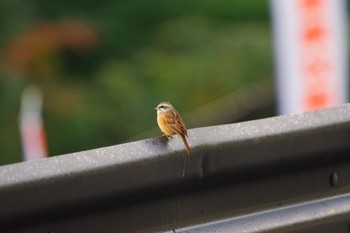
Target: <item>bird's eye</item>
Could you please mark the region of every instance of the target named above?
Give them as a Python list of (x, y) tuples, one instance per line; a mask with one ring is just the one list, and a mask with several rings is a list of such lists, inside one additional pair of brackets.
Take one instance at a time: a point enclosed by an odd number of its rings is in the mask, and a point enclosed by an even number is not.
[(162, 105), (158, 108), (164, 109), (165, 107), (166, 106)]

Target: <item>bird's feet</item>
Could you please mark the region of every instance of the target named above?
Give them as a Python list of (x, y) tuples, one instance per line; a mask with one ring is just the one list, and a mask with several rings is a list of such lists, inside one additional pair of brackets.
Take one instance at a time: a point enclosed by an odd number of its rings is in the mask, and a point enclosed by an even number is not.
[(168, 138), (172, 139), (173, 137), (174, 136), (170, 135), (163, 134), (162, 136), (167, 138), (168, 140)]

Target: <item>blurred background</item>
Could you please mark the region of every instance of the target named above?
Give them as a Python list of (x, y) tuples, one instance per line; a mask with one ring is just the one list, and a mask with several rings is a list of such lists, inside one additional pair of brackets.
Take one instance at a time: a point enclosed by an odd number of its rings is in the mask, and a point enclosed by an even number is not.
[(23, 161), (23, 156), (20, 129), (24, 110), (22, 98), (28, 94), (37, 101), (42, 113), (38, 118), (44, 128), (41, 136), (47, 145), (47, 154), (51, 156), (113, 145), (134, 140), (161, 135), (156, 123), (155, 106), (162, 101), (169, 101), (177, 108), (189, 128), (229, 123), (272, 116), (276, 115), (274, 83), (274, 65), (270, 1), (222, 0), (163, 1), (159, 0), (137, 1), (124, 0), (86, 1), (2, 0), (0, 7), (0, 165)]

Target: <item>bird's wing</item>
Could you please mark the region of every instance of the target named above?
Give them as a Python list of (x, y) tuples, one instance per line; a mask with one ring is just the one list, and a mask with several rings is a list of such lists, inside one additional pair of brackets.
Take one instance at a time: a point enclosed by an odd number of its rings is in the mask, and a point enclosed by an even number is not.
[(186, 135), (187, 137), (187, 130), (180, 116), (177, 112), (169, 111), (166, 113), (167, 115), (165, 118), (166, 123), (169, 127), (170, 128), (174, 131), (174, 133), (181, 135)]

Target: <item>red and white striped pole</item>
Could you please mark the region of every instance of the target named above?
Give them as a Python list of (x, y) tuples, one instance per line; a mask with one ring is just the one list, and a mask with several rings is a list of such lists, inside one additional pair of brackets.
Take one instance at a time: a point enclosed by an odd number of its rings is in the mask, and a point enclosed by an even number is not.
[(42, 95), (39, 89), (32, 86), (25, 89), (22, 95), (21, 106), (19, 118), (19, 122), (23, 151), (23, 156), (25, 161), (43, 158), (47, 157), (47, 144), (43, 121), (42, 118)]
[(347, 25), (346, 0), (271, 0), (274, 30), (277, 80), (278, 107), (280, 114), (286, 114), (324, 108), (341, 104), (347, 102), (348, 94), (348, 66)]

